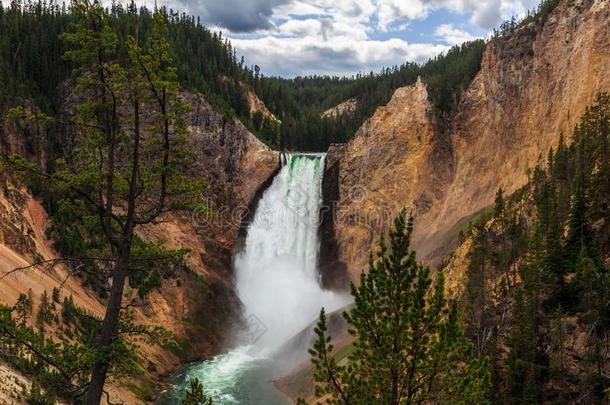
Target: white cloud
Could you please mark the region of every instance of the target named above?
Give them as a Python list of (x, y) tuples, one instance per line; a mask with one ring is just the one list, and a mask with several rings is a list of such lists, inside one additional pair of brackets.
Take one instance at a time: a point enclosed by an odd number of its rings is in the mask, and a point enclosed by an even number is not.
[[(526, 10), (534, 8), (540, 0), (156, 0), (160, 4), (202, 17), (205, 24), (212, 29), (222, 29), (232, 41), (237, 51), (246, 57), (247, 64), (259, 64), (266, 74), (293, 75), (319, 73), (350, 74), (360, 71), (374, 70), (408, 61), (422, 61), (445, 50), (450, 46), (474, 39), (472, 32), (483, 34), (513, 15), (522, 16)], [(424, 20), (432, 13), (441, 9), (449, 11), (450, 19), (433, 30), (419, 33), (425, 39), (418, 43), (399, 38), (388, 39), (388, 33), (409, 32), (410, 38), (418, 38), (417, 33), (411, 31), (417, 20)], [(153, 5), (155, 0), (140, 0), (139, 4)], [(112, 0), (102, 0), (106, 5)]]
[(427, 16), (429, 9), (422, 0), (379, 0), (377, 6), (378, 4), (378, 28), (384, 31), (388, 31), (391, 24), (406, 20), (410, 20), (423, 18)]
[(301, 37), (306, 36), (316, 36), (321, 33), (321, 28), (322, 22), (318, 19), (309, 19), (305, 20), (289, 20), (283, 23), (277, 27), (278, 34), (289, 36), (297, 36)]
[(470, 23), (484, 30), (489, 30), (498, 25), (503, 20), (514, 16), (523, 16), (527, 10), (535, 8), (540, 0), (377, 0), (378, 28), (387, 32), (392, 24), (406, 20), (422, 19), (427, 17), (433, 10), (446, 9), (459, 14), (470, 14)]
[(471, 41), (477, 38), (477, 37), (466, 31), (455, 28), (452, 24), (442, 24), (435, 29), (434, 35), (441, 39), (444, 42), (450, 45), (457, 45), (467, 41)]
[(273, 18), (288, 19), (295, 16), (312, 15), (324, 15), (324, 9), (308, 2), (300, 1), (293, 1), (288, 3), (280, 5), (273, 10)]
[(265, 74), (287, 76), (320, 74), (349, 75), (359, 72), (377, 71), (382, 68), (408, 61), (422, 62), (448, 49), (447, 45), (433, 44), (411, 44), (399, 39), (393, 39), (382, 41), (371, 40), (353, 41), (346, 37), (340, 40), (324, 41), (311, 36), (292, 38), (285, 38), (270, 36), (256, 39), (239, 39), (233, 40), (235, 47), (252, 63), (259, 64)]
[(489, 0), (485, 1), (481, 1), (477, 7), (473, 12), (472, 16), (470, 20), (473, 24), (484, 29), (489, 30), (498, 24), (498, 22), (502, 20), (502, 2), (494, 0)]

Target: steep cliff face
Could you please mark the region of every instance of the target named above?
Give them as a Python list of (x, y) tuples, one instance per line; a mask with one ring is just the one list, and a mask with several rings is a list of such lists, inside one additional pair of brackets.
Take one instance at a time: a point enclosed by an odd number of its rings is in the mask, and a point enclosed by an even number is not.
[[(137, 322), (149, 325), (162, 325), (180, 339), (190, 344), (180, 357), (156, 346), (143, 345), (142, 352), (149, 363), (145, 365), (153, 378), (175, 370), (182, 362), (203, 358), (216, 352), (228, 344), (226, 331), (239, 321), (239, 303), (233, 291), (231, 263), (232, 252), (245, 211), (258, 189), (276, 170), (279, 164), (279, 157), (255, 137), (238, 120), (227, 120), (200, 96), (183, 92), (184, 97), (193, 108), (189, 121), (192, 148), (197, 154), (196, 164), (190, 175), (207, 179), (208, 186), (205, 193), (213, 214), (210, 219), (200, 212), (166, 215), (160, 223), (140, 229), (139, 236), (146, 240), (163, 240), (168, 248), (190, 248), (187, 258), (188, 271), (181, 271), (176, 278), (164, 281), (161, 289), (152, 291), (144, 302), (139, 302), (135, 309)], [(26, 190), (17, 186), (17, 180), (1, 173), (2, 183), (0, 189), (0, 276), (17, 267), (25, 266), (37, 260), (58, 257), (50, 241), (46, 239), (44, 232), (49, 220), (41, 204)], [(32, 288), (35, 312), (38, 298), (45, 289), (49, 293), (68, 275), (66, 269), (60, 266), (48, 275), (34, 269), (0, 278), (0, 303), (13, 306), (19, 294)], [(70, 278), (62, 290), (62, 295), (74, 294), (75, 303), (99, 316), (103, 316), (103, 304), (75, 278)], [(5, 127), (0, 133), (2, 146), (7, 153), (22, 153), (27, 150), (25, 131), (14, 127)], [(137, 403), (138, 398), (123, 388), (113, 387), (113, 399), (120, 398), (127, 403)], [(36, 160), (43, 159), (34, 151), (25, 155)], [(45, 134), (39, 132), (36, 138), (44, 144)], [(131, 298), (137, 295), (134, 291), (127, 291), (125, 296)]]
[(452, 127), (452, 140), (456, 162), (454, 178), (439, 209), (432, 214), (439, 219), (428, 218), (430, 228), (420, 233), (422, 239), (430, 238), (433, 244), (434, 237), (463, 217), (492, 203), (496, 191), (500, 186), (509, 193), (526, 183), (528, 173), (547, 153), (550, 147), (555, 147), (561, 133), (570, 134), (585, 108), (593, 102), (598, 92), (610, 90), (610, 2), (585, 0), (570, 2), (563, 0), (550, 16), (538, 34), (530, 26), (520, 29), (506, 39), (492, 42), (484, 54), (481, 70), (466, 93)]
[(448, 144), (441, 134), (433, 107), (428, 99), (428, 92), (424, 83), (419, 79), (415, 85), (398, 89), (387, 106), (379, 108), (372, 117), (360, 128), (355, 137), (345, 148), (343, 155), (337, 163), (339, 167), (339, 199), (335, 211), (335, 227), (339, 258), (348, 265), (348, 270), (354, 275), (362, 269), (368, 259), (368, 254), (378, 235), (388, 229), (396, 213), (406, 205), (413, 206), (418, 214), (426, 213), (432, 206), (439, 204), (450, 177), (453, 158)]
[(202, 215), (193, 217), (198, 226), (205, 229), (209, 236), (229, 247), (234, 245), (242, 219), (247, 215), (249, 204), (257, 191), (266, 180), (274, 174), (280, 163), (279, 154), (272, 151), (252, 134), (237, 120), (226, 121), (222, 116), (214, 111), (210, 104), (200, 97), (186, 94), (187, 99), (194, 109), (190, 123), (193, 149), (198, 153), (193, 175), (204, 177), (208, 183), (206, 198), (212, 209), (212, 218), (206, 218)]
[(434, 263), (448, 253), (447, 249), (460, 224), (493, 202), (494, 194), (500, 186), (509, 194), (526, 182), (528, 173), (558, 140), (561, 133), (568, 135), (587, 105), (591, 104), (599, 91), (610, 91), (610, 3), (603, 0), (561, 1), (542, 26), (528, 25), (488, 44), (484, 54), (480, 71), (463, 96), (455, 114), (440, 126), (422, 83), (397, 90), (388, 106), (380, 108), (363, 126), (347, 146), (345, 156), (341, 159), (340, 206), (345, 215), (339, 216), (335, 225), (340, 258), (354, 275), (363, 269), (375, 236), (386, 230), (388, 221), (366, 220), (364, 224), (354, 221), (372, 209), (393, 215), (402, 207), (412, 208), (417, 216), (414, 243), (422, 258)]

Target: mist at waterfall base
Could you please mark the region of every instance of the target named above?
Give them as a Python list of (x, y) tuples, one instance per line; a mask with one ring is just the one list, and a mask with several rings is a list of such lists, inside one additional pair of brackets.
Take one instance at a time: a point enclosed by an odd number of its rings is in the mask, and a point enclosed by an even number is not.
[(330, 313), (348, 304), (350, 300), (348, 294), (340, 294), (322, 289), (317, 266), (320, 242), (318, 233), (320, 210), (322, 200), (321, 187), (324, 165), (324, 154), (287, 154), (282, 156), (282, 167), (260, 200), (252, 222), (248, 227), (244, 248), (235, 258), (235, 284), (238, 296), (243, 304), (247, 328), (238, 332), (239, 347), (208, 361), (194, 364), (175, 376), (176, 386), (159, 402), (165, 404), (178, 403), (192, 378), (197, 378), (202, 382), (206, 394), (212, 397), (216, 404), (285, 404), (286, 400), (275, 390), (271, 382), (290, 366), (294, 366), (307, 358), (307, 350), (312, 343), (313, 335), (294, 337), (315, 321), (322, 306)]

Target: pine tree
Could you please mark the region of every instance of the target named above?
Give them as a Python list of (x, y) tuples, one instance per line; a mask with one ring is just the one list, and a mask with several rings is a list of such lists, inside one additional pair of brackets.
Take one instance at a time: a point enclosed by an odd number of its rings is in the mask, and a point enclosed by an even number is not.
[(569, 217), (569, 231), (566, 243), (567, 257), (573, 270), (580, 255), (590, 256), (591, 239), (591, 233), (588, 222), (586, 195), (587, 185), (587, 176), (585, 166), (585, 137), (581, 135), (577, 148), (577, 171), (575, 177), (574, 193), (572, 199), (572, 204)]
[(51, 302), (45, 289), (41, 295), (40, 302), (36, 319), (36, 325), (40, 330), (44, 330), (44, 325), (51, 322), (53, 319), (53, 312)]
[(539, 362), (538, 344), (539, 336), (535, 314), (537, 310), (534, 300), (520, 286), (515, 294), (512, 310), (510, 334), (507, 339), (507, 344), (509, 351), (507, 362), (506, 381), (506, 403), (527, 405), (540, 403), (540, 387), (542, 368)]
[(31, 315), (33, 306), (33, 301), (30, 295), (27, 295), (21, 292), (12, 310), (16, 312), (16, 319), (17, 323), (24, 326)]
[(548, 261), (548, 250), (542, 223), (537, 221), (529, 243), (529, 249), (525, 259), (519, 270), (521, 281), (514, 294), (509, 324), (509, 332), (506, 338), (506, 344), (509, 350), (504, 377), (505, 383), (505, 402), (519, 404), (533, 404), (541, 402), (541, 390), (542, 378), (548, 367), (548, 359), (542, 349), (543, 341), (542, 329), (547, 329), (546, 318), (540, 315), (542, 311), (541, 300), (554, 288), (556, 275), (551, 273), (546, 268)]
[(502, 219), (504, 211), (505, 206), (504, 195), (502, 188), (499, 188), (497, 191), (494, 204), (494, 217)]
[(444, 297), (443, 273), (439, 273), (433, 287), (429, 269), (416, 262), (415, 252), (410, 250), (410, 241), (414, 221), (403, 211), (397, 218), (389, 235), (389, 250), (382, 237), (380, 244), (380, 251), (375, 262), (371, 255), (369, 272), (362, 274), (359, 287), (352, 285), (351, 291), (355, 301), (355, 307), (345, 315), (351, 334), (355, 339), (353, 353), (348, 357), (348, 365), (339, 365), (333, 357), (333, 347), (327, 334), (325, 311), (321, 311), (316, 331), (317, 339), (310, 352), (315, 369), (316, 396), (330, 396), (329, 403), (350, 404), (411, 404), (437, 400), (443, 402), (450, 399), (453, 403), (487, 403), (490, 378), (487, 360), (470, 359), (471, 348), (463, 338), (458, 324), (456, 307), (447, 303)]
[(472, 245), (468, 253), (469, 263), (466, 274), (467, 278), (462, 303), (466, 326), (466, 334), (473, 343), (477, 354), (483, 357), (487, 352), (487, 344), (491, 336), (493, 325), (490, 320), (489, 295), (490, 295), (488, 281), (491, 276), (490, 272), (491, 268), (489, 262), (490, 248), (485, 221), (484, 219), (477, 222), (473, 227), (471, 232), (472, 236)]
[(52, 291), (52, 295), (53, 303), (61, 303), (60, 290), (58, 287), (54, 287)]
[(604, 395), (601, 391), (603, 387), (609, 387), (610, 379), (605, 374), (608, 358), (608, 340), (610, 336), (610, 273), (605, 269), (597, 268), (595, 262), (589, 258), (583, 256), (578, 263), (578, 280), (582, 293), (582, 317), (587, 329), (587, 336), (585, 356), (585, 374), (583, 380), (586, 389), (591, 397), (601, 401)]
[[(178, 94), (178, 77), (171, 53), (166, 15), (156, 12), (146, 44), (141, 44), (132, 16), (127, 21), (128, 34), (122, 38), (113, 25), (112, 18), (99, 2), (75, 0), (71, 9), (76, 21), (61, 37), (71, 46), (64, 56), (74, 64), (75, 91), (79, 96), (69, 123), (74, 129), (76, 147), (57, 162), (56, 171), (51, 173), (40, 170), (19, 157), (7, 159), (15, 170), (38, 176), (48, 182), (48, 188), (64, 194), (75, 211), (90, 224), (91, 231), (103, 239), (98, 250), (108, 256), (112, 281), (105, 314), (97, 340), (97, 355), (92, 362), (91, 377), (85, 403), (98, 405), (109, 370), (121, 359), (114, 358), (122, 347), (121, 337), (117, 334), (125, 286), (134, 258), (132, 254), (136, 228), (154, 222), (159, 215), (172, 210), (194, 208), (205, 183), (189, 179), (186, 174), (194, 161), (194, 154), (188, 146), (185, 116), (189, 109)], [(11, 115), (31, 119), (22, 109), (16, 108)]]
[(182, 401), (182, 405), (213, 405), (213, 400), (204, 394), (203, 386), (197, 378), (190, 379), (190, 387), (187, 391)]

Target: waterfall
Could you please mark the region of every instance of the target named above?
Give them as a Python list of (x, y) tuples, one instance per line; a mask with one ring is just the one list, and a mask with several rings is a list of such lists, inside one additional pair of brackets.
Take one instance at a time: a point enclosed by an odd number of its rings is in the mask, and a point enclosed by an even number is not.
[[(240, 346), (229, 352), (189, 367), (179, 377), (182, 383), (167, 397), (173, 404), (182, 395), (189, 379), (195, 377), (201, 380), (207, 394), (212, 396), (216, 404), (285, 404), (285, 399), (275, 391), (270, 381), (274, 378), (280, 355), (274, 357), (274, 353), (293, 337), (315, 321), (322, 306), (329, 312), (343, 307), (349, 302), (348, 296), (325, 290), (321, 287), (317, 265), (320, 245), (318, 228), (322, 201), (322, 183), (325, 154), (283, 154), (282, 166), (269, 188), (263, 193), (252, 222), (248, 227), (244, 248), (234, 259), (236, 292), (244, 306), (244, 317), (247, 321), (247, 330), (239, 332)], [(308, 347), (290, 347), (290, 352), (301, 351), (304, 356)]]
[(264, 353), (269, 353), (314, 321), (322, 306), (331, 311), (338, 308), (345, 303), (344, 298), (320, 287), (317, 265), (320, 244), (318, 230), (322, 197), (321, 190), (324, 162), (324, 154), (285, 154), (283, 158), (283, 166), (271, 185), (262, 196), (253, 220), (248, 229), (244, 250), (235, 259), (237, 293), (244, 306), (250, 328), (257, 328), (248, 332), (246, 344), (251, 344)]

